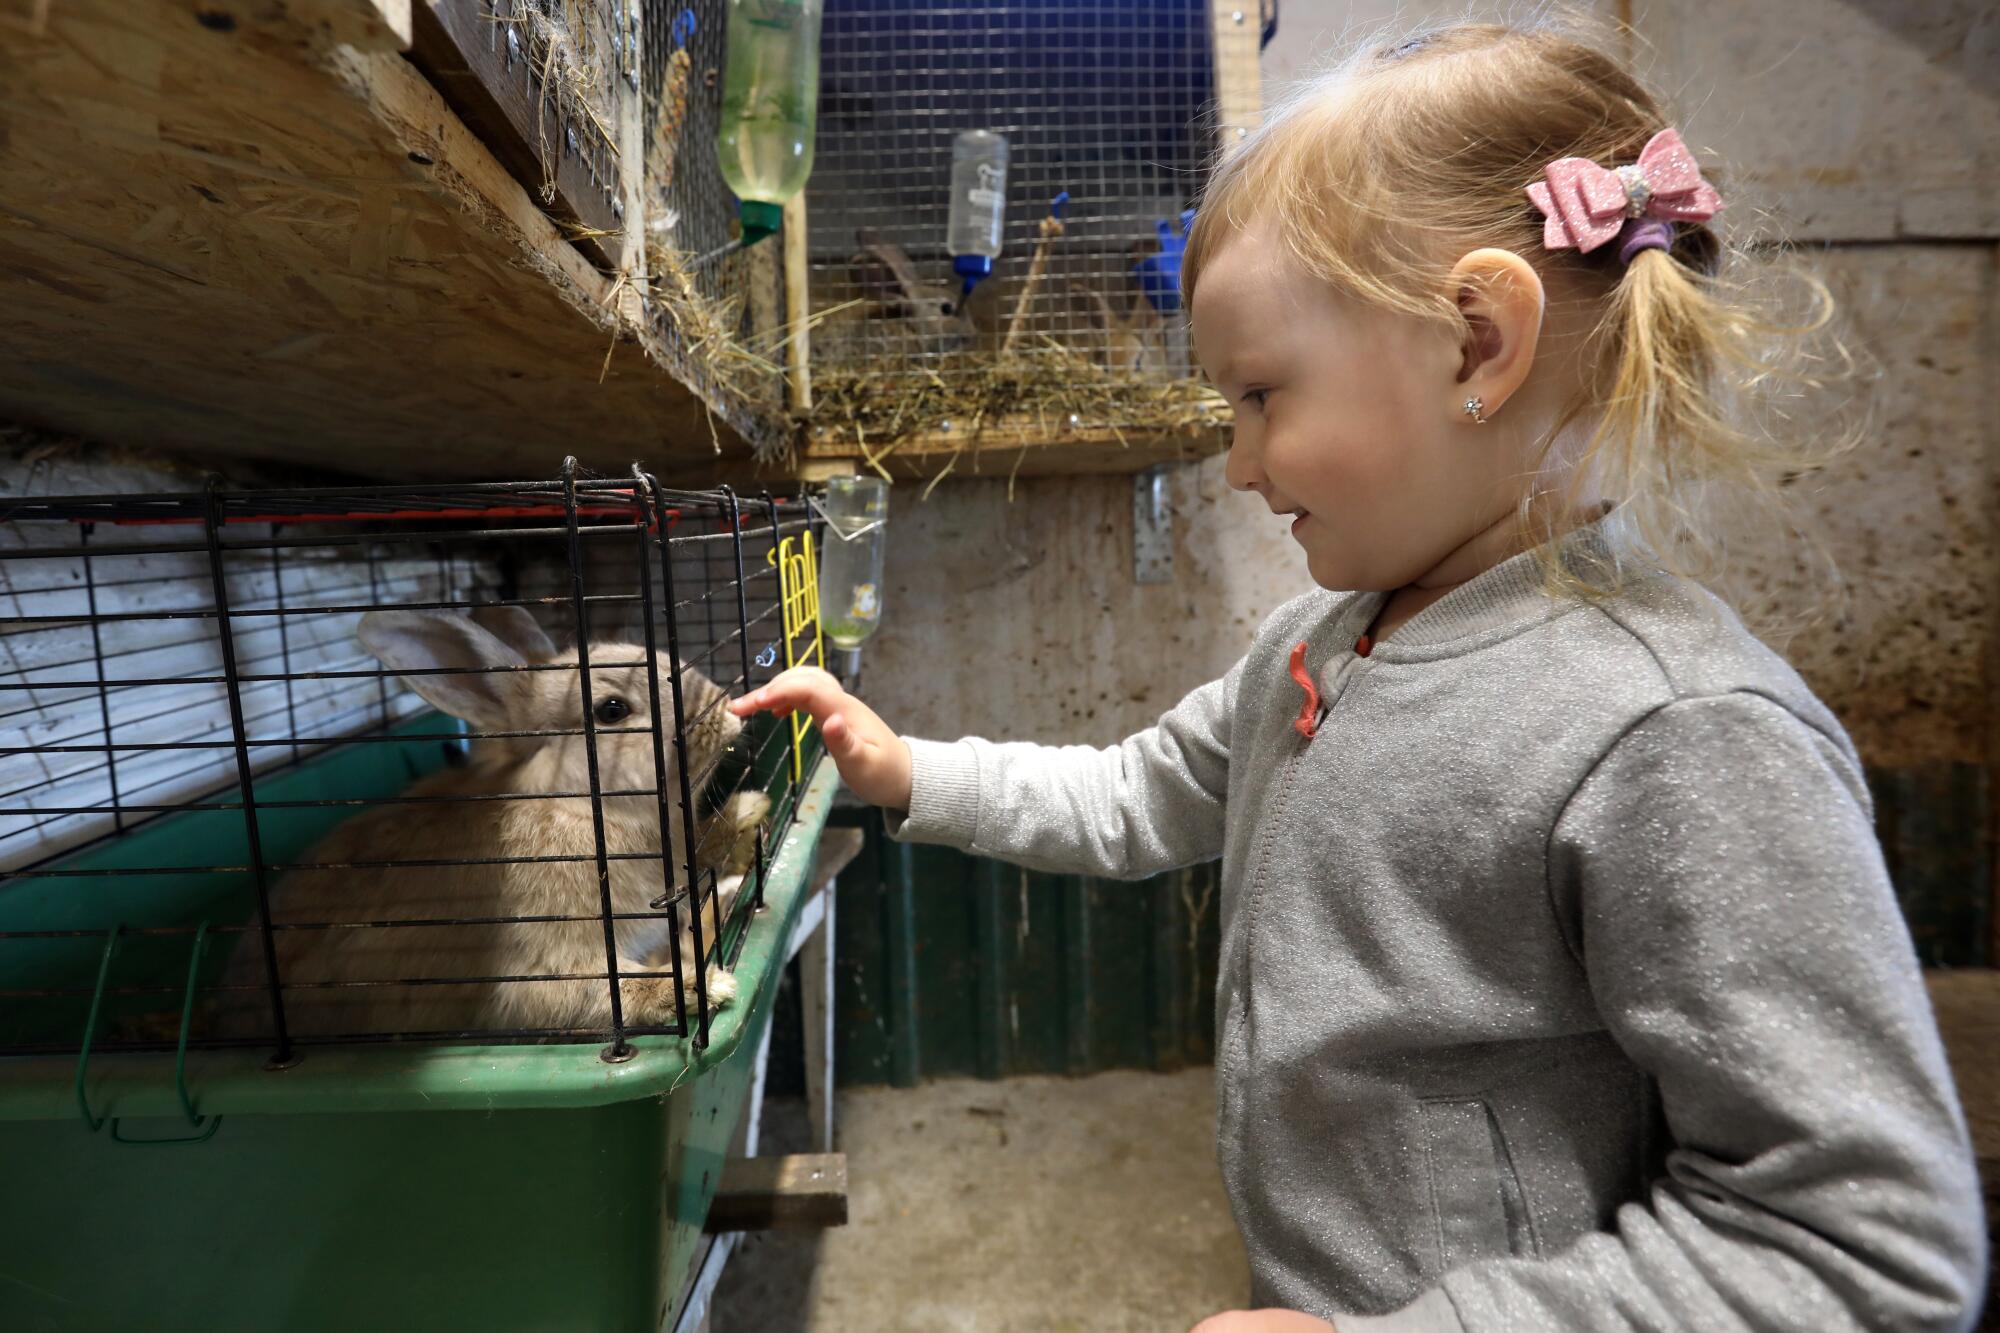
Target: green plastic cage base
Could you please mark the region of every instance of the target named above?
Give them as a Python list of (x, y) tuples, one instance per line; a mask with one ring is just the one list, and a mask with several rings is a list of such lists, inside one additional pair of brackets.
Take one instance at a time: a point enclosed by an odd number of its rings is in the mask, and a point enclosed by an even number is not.
[(10, 1197), (0, 1213), (0, 1329), (70, 1333), (476, 1328), (482, 1331), (669, 1328), (702, 1241), (702, 1225), (738, 1120), (838, 778), (830, 763), (818, 762), (799, 797), (796, 822), (766, 869), (765, 912), (750, 919), (738, 962), (739, 1000), (714, 1014), (705, 1050), (682, 1038), (635, 1038), (636, 1057), (611, 1066), (596, 1045), (309, 1048), (293, 1068), (269, 1071), (263, 1053), (193, 1052), (187, 1060), (187, 1087), (201, 1115), (221, 1118), (212, 1138), (188, 1129), (169, 1056), (92, 1056), (87, 1089), (95, 1113), (118, 1120), (125, 1142), (86, 1129), (76, 1106), (72, 1055), (0, 1060), (0, 1171)]

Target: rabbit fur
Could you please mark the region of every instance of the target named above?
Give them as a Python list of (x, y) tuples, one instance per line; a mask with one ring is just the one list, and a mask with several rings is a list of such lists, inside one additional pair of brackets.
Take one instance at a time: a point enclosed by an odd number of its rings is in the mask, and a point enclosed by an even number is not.
[[(291, 871), (272, 887), (273, 924), (580, 915), (588, 920), (275, 932), (288, 1026), (298, 1035), (607, 1027), (610, 1014), (591, 804), (587, 797), (384, 805), (340, 824), (304, 856), (306, 864), (570, 856), (580, 861)], [(361, 618), (359, 640), (385, 667), (404, 672), (577, 665), (577, 650), (558, 651), (524, 609), (486, 606), (469, 616), (429, 611), (376, 610)], [(575, 670), (405, 675), (406, 684), (432, 705), (482, 731), (531, 731), (584, 725)], [(628, 642), (590, 643), (600, 791), (651, 790), (656, 780), (644, 648)], [(469, 765), (423, 777), (403, 794), (414, 798), (589, 790), (584, 736), (573, 736), (476, 739)], [(608, 862), (613, 911), (644, 913), (664, 889), (661, 852), (670, 872), (686, 864), (676, 800), (666, 830), (654, 796), (602, 797), (606, 851), (648, 856)], [(261, 931), (247, 930), (224, 976), (214, 1020), (221, 1035), (266, 1034), (270, 1025)], [(718, 686), (690, 667), (681, 677), (691, 777), (706, 775), (742, 730)], [(665, 919), (616, 922), (619, 971), (669, 971), (678, 945), (690, 1016), (695, 1012), (693, 943), (683, 898), (676, 942)], [(756, 791), (737, 794), (697, 831), (697, 857), (713, 867), (762, 822), (770, 802)], [(621, 981), (624, 1018), (631, 1025), (669, 1024), (678, 1016), (673, 980), (664, 976)], [(703, 914), (703, 946), (710, 950), (743, 876), (719, 865), (717, 888)], [(316, 983), (580, 975), (596, 979), (327, 987)], [(704, 979), (711, 1008), (734, 996), (734, 978), (712, 965)], [(667, 791), (679, 794), (675, 747), (666, 737)], [(669, 697), (672, 662), (657, 656), (663, 706)], [(615, 722), (614, 698), (629, 712)]]

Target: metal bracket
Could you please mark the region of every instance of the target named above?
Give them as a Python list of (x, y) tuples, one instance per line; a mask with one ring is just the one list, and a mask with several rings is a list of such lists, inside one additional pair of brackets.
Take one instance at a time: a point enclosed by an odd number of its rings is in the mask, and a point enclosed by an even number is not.
[(1172, 583), (1174, 576), (1172, 514), (1169, 498), (1168, 465), (1160, 465), (1135, 474), (1133, 488), (1133, 565), (1135, 582), (1142, 584)]

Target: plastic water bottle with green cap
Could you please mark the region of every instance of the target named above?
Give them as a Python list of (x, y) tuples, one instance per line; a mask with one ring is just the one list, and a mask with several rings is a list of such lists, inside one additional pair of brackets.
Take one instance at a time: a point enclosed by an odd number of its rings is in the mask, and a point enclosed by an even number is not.
[(740, 201), (741, 243), (747, 247), (780, 229), (783, 205), (802, 189), (812, 168), (818, 91), (822, 0), (729, 0), (725, 67), (717, 145), (722, 176)]

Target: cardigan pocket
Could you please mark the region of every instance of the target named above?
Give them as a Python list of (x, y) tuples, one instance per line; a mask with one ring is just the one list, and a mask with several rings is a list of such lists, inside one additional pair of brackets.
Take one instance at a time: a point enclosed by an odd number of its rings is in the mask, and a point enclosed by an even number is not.
[(1425, 1099), (1419, 1105), (1441, 1274), (1482, 1259), (1537, 1255), (1538, 1251), (1529, 1222), (1525, 1198), (1497, 1119), (1484, 1099)]

